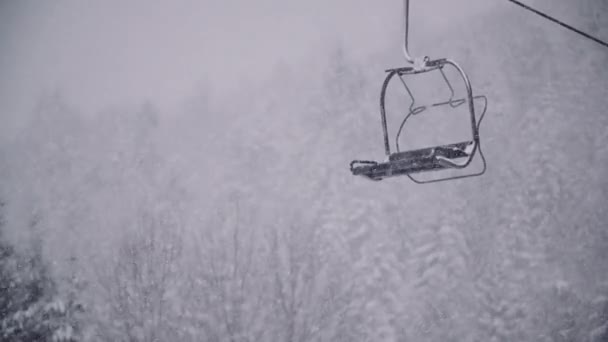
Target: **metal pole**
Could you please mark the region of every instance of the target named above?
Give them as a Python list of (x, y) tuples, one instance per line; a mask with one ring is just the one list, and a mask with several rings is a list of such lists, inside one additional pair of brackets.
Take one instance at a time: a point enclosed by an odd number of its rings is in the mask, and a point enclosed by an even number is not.
[(411, 56), (408, 50), (408, 44), (409, 22), (409, 0), (404, 0), (404, 40), (403, 51), (405, 58), (409, 63), (413, 64), (414, 60)]

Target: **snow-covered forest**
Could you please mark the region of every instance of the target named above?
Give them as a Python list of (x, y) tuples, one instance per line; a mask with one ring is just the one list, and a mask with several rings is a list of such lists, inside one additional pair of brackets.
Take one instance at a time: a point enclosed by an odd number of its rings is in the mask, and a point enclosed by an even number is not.
[[(20, 46), (20, 22), (44, 17), (32, 3), (1, 2), (0, 12), (12, 20), (0, 21), (0, 50), (10, 51), (0, 58), (0, 72), (8, 75), (0, 84), (3, 127), (0, 136), (0, 341), (519, 341), (608, 341), (608, 67), (608, 50), (503, 1), (488, 6), (472, 0), (470, 11), (447, 0), (412, 1), (412, 53), (454, 58), (468, 71), (475, 93), (489, 97), (488, 111), (480, 130), (489, 170), (481, 177), (421, 186), (401, 177), (375, 182), (352, 176), (347, 166), (354, 159), (379, 159), (384, 156), (377, 100), (386, 69), (405, 65), (401, 52), (401, 1), (341, 2), (337, 6), (314, 0), (292, 12), (270, 0), (260, 4), (269, 7), (249, 15), (274, 17), (275, 30), (322, 17), (335, 32), (356, 26), (365, 31), (367, 10), (371, 32), (386, 32), (379, 38), (349, 36), (315, 36), (302, 30), (294, 39), (315, 41), (316, 49), (302, 50), (300, 59), (280, 58), (252, 73), (198, 66), (191, 89), (172, 78), (169, 86), (150, 84), (150, 96), (129, 95), (128, 100), (109, 100), (112, 77), (129, 79), (129, 69), (103, 75), (108, 84), (89, 90), (87, 76), (71, 75), (70, 92), (53, 78), (77, 60), (88, 69), (87, 58), (110, 59), (121, 51), (107, 52), (101, 57), (72, 46), (81, 53), (40, 66), (43, 56), (10, 54)], [(608, 2), (601, 0), (538, 0), (529, 2), (600, 38), (608, 39)], [(44, 36), (67, 41), (77, 34), (96, 42), (105, 32), (72, 31), (80, 7), (68, 0), (48, 13), (66, 21), (45, 23), (54, 32)], [(408, 132), (408, 142), (449, 135), (450, 124), (433, 124), (434, 114)], [(37, 75), (14, 72), (19, 63), (35, 63), (37, 72), (48, 67), (47, 85), (27, 93), (21, 81)], [(270, 55), (280, 55), (290, 48), (281, 43), (260, 45)], [(179, 65), (190, 57), (163, 52), (163, 62)], [(168, 32), (141, 44), (143, 49), (158, 40), (179, 39)], [(157, 92), (170, 93), (171, 105), (156, 98)], [(125, 14), (117, 14), (111, 25), (130, 20)], [(102, 100), (86, 104), (74, 93)], [(201, 32), (200, 39), (223, 39), (217, 28), (212, 38)], [(245, 53), (239, 70), (252, 69)], [(238, 27), (234, 17), (226, 17), (227, 27)], [(136, 27), (134, 35), (153, 28)], [(323, 6), (339, 8), (322, 14)], [(287, 12), (294, 20), (276, 18)], [(359, 21), (346, 23), (351, 13)], [(35, 50), (44, 55), (45, 44)], [(255, 39), (255, 32), (241, 39)]]

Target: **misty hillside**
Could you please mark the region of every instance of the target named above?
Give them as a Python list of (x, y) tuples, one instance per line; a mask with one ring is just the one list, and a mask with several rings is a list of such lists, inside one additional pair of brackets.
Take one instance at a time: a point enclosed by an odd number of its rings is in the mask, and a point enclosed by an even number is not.
[[(82, 303), (82, 313), (53, 318), (74, 340), (97, 341), (604, 341), (608, 340), (608, 181), (605, 176), (608, 166), (608, 50), (520, 9), (504, 5), (437, 30), (412, 30), (413, 53), (437, 58), (448, 57), (460, 63), (470, 76), (474, 93), (488, 96), (488, 110), (480, 129), (482, 147), (489, 166), (485, 176), (421, 186), (401, 177), (375, 182), (352, 176), (348, 167), (352, 159), (384, 159), (378, 100), (386, 69), (404, 65), (398, 40), (362, 55), (336, 38), (298, 64), (282, 61), (260, 79), (240, 78), (226, 69), (226, 78), (235, 77), (233, 86), (220, 88), (207, 81), (170, 111), (153, 100), (108, 105), (94, 112), (84, 110), (59, 89), (35, 98), (24, 125), (0, 146), (1, 239), (8, 246), (6, 260), (35, 254), (32, 282), (48, 278), (49, 295), (39, 297), (52, 303)], [(403, 144), (426, 145), (426, 139), (447, 143), (466, 116), (438, 110), (412, 119)], [(576, 4), (555, 4), (555, 13), (562, 14), (576, 6), (571, 24), (598, 36), (608, 37), (608, 7), (600, 1), (587, 0)], [(420, 97), (446, 95), (445, 84), (430, 78), (419, 82)], [(407, 111), (397, 89), (392, 92), (389, 123), (396, 124)], [(16, 317), (0, 316), (5, 328), (38, 319), (23, 308)], [(387, 27), (387, 35), (398, 38), (401, 27)], [(7, 261), (0, 270), (15, 272)], [(455, 82), (457, 94), (463, 94), (462, 84)]]

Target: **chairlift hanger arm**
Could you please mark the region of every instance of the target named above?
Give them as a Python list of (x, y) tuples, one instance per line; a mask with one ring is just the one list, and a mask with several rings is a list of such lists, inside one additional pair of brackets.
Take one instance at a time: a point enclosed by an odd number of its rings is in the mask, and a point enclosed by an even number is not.
[(409, 22), (409, 0), (404, 0), (404, 38), (403, 51), (406, 61), (412, 64), (414, 63), (414, 59), (411, 56), (408, 49), (408, 44)]
[[(418, 59), (414, 57), (410, 54), (408, 46), (409, 46), (409, 0), (404, 0), (403, 8), (404, 10), (404, 30), (403, 53), (405, 58), (407, 62), (411, 64), (415, 64)], [(422, 58), (423, 61), (427, 61), (430, 59), (426, 56)]]

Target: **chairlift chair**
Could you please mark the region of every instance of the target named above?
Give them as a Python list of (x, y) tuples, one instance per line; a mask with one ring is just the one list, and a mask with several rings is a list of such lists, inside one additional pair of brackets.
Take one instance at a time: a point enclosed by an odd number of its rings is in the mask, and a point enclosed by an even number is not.
[[(403, 51), (406, 61), (411, 65), (403, 67), (386, 70), (387, 75), (382, 86), (380, 98), (380, 109), (384, 140), (386, 160), (382, 162), (363, 160), (355, 160), (351, 162), (350, 168), (353, 175), (362, 176), (372, 180), (378, 181), (386, 178), (405, 175), (416, 183), (422, 184), (482, 175), (486, 170), (486, 161), (481, 148), (479, 133), (479, 127), (487, 108), (487, 99), (484, 95), (474, 96), (469, 79), (464, 71), (456, 62), (447, 58), (432, 60), (428, 57), (420, 58), (411, 58), (408, 49), (408, 30), (409, 0), (404, 0), (404, 15), (405, 23)], [(471, 140), (413, 150), (400, 151), (399, 139), (406, 123), (413, 116), (418, 115), (430, 108), (447, 106), (452, 109), (463, 105), (467, 105), (470, 118)], [(439, 70), (451, 94), (449, 99), (442, 102), (434, 103), (429, 106), (416, 106), (415, 98), (403, 76), (412, 76)], [(386, 117), (385, 102), (387, 87), (396, 75), (412, 101), (408, 113), (402, 121), (395, 139), (396, 152), (391, 153)], [(480, 156), (483, 164), (481, 172), (423, 180), (414, 177), (413, 174), (452, 169), (461, 170), (469, 167), (477, 152)], [(466, 88), (466, 96), (462, 98), (456, 98), (454, 89), (444, 71), (445, 66), (453, 67), (462, 79)], [(478, 121), (476, 117), (475, 100), (483, 100), (483, 108)]]

